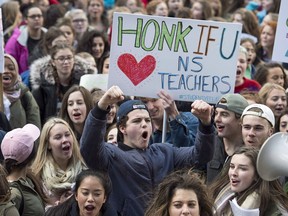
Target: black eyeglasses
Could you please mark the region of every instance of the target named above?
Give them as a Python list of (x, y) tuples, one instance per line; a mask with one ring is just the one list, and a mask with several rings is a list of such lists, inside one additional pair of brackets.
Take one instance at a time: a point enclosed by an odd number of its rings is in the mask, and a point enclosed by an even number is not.
[(72, 62), (74, 58), (73, 56), (60, 56), (57, 58), (54, 59), (56, 60), (63, 64), (67, 59), (67, 62)]
[(36, 14), (34, 15), (28, 16), (28, 18), (34, 19), (38, 18), (38, 19), (42, 18), (43, 15), (41, 14)]

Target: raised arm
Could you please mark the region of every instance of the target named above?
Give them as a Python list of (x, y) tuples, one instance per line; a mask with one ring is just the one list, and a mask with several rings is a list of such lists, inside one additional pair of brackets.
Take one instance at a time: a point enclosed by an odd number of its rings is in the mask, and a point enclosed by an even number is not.
[(106, 169), (108, 165), (109, 156), (109, 152), (106, 150), (105, 145), (104, 138), (106, 131), (106, 115), (108, 114), (110, 105), (124, 99), (123, 93), (121, 89), (117, 86), (112, 86), (103, 96), (99, 101), (95, 108), (88, 114), (85, 124), (83, 132), (80, 143), (80, 150), (83, 157), (85, 161), (89, 168), (96, 169)]
[(215, 143), (216, 143), (216, 136), (215, 129), (213, 125), (212, 117), (214, 110), (213, 106), (209, 105), (209, 104), (202, 100), (197, 100), (192, 103), (191, 107), (191, 111), (199, 120), (199, 124), (198, 131), (195, 142), (196, 151), (198, 155), (198, 164), (200, 165), (204, 165), (211, 160), (213, 155)]
[(195, 145), (190, 147), (186, 147), (176, 148), (174, 146), (174, 167), (177, 169), (185, 167), (193, 167), (197, 169), (203, 169), (204, 167), (212, 158), (216, 141), (215, 129), (211, 120), (212, 115), (213, 111), (213, 107), (203, 101), (196, 100), (191, 106), (192, 107), (191, 112), (195, 114), (199, 119), (199, 124), (195, 141)]

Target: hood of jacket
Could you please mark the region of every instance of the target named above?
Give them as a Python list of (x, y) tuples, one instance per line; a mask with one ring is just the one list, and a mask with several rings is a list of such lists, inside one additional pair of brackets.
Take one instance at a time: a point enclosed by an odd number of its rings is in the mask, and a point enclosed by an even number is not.
[[(51, 62), (51, 57), (48, 55), (34, 61), (30, 67), (30, 76), (31, 86), (33, 90), (39, 88), (41, 84), (42, 85), (55, 85), (55, 79), (53, 75), (53, 73), (55, 69)], [(94, 73), (94, 72), (84, 59), (78, 56), (74, 56), (74, 66), (72, 70), (72, 79), (81, 81), (80, 80), (81, 76), (85, 74), (90, 74)]]
[[(20, 44), (25, 47), (27, 47), (28, 37), (29, 37), (28, 33), (28, 29), (27, 25), (23, 25), (19, 27), (19, 31), (21, 32), (18, 33), (19, 35), (17, 39), (17, 40), (19, 43)], [(47, 29), (43, 27), (41, 27), (41, 31), (45, 33), (47, 32)]]

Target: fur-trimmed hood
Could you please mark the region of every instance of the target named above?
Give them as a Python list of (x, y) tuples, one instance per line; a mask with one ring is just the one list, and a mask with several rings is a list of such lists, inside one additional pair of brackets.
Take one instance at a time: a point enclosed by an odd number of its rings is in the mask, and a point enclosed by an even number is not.
[[(34, 61), (30, 67), (30, 78), (32, 90), (36, 89), (40, 87), (40, 85), (55, 85), (55, 79), (53, 75), (53, 71), (55, 70), (51, 62), (51, 58), (48, 54), (48, 56), (43, 57)], [(78, 56), (74, 56), (74, 65), (73, 69), (72, 74), (74, 80), (79, 80), (80, 83), (80, 80), (81, 76), (85, 74), (93, 74), (94, 72), (86, 62), (84, 59)]]

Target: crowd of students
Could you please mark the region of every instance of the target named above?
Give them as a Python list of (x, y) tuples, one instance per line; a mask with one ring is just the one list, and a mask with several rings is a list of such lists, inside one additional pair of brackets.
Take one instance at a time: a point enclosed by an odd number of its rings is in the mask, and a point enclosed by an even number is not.
[[(4, 60), (5, 67), (2, 75), (3, 91), (3, 109), (0, 120), (0, 139), (1, 143), (0, 160), (0, 215), (10, 216), (25, 215), (122, 215), (129, 216), (224, 215), (237, 215), (231, 207), (233, 200), (243, 209), (259, 211), (259, 216), (288, 215), (287, 177), (283, 176), (273, 181), (266, 181), (259, 176), (256, 165), (258, 151), (271, 135), (277, 132), (288, 133), (287, 85), (286, 64), (279, 62), (272, 62), (272, 57), (280, 0), (239, 1), (211, 0), (91, 0), (85, 1), (49, 0), (21, 1), (7, 0), (1, 3), (5, 49)], [(114, 85), (105, 92), (96, 86), (91, 91), (79, 85), (82, 76), (88, 74), (108, 74), (113, 11), (129, 13), (226, 22), (239, 22), (243, 25), (237, 63), (234, 93), (222, 95), (217, 104), (212, 105), (200, 100), (189, 102), (174, 101), (166, 91), (158, 91), (158, 98), (137, 97), (124, 95), (120, 87)]]

